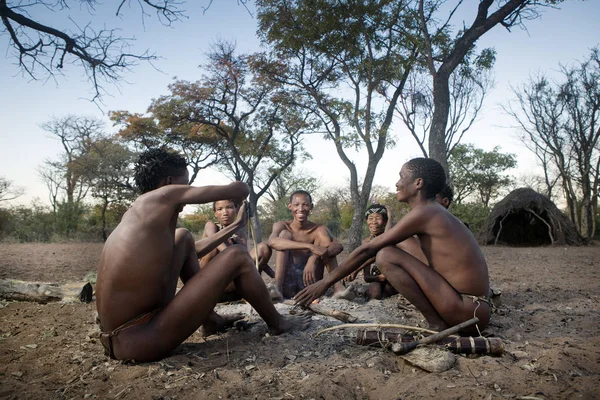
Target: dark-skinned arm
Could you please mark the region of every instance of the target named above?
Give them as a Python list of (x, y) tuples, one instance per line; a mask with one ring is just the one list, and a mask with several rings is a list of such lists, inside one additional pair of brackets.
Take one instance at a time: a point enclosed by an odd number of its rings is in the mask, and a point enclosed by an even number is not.
[(351, 253), (345, 261), (329, 274), (319, 281), (305, 288), (294, 297), (294, 300), (297, 305), (306, 306), (316, 299), (322, 296), (330, 286), (362, 267), (365, 262), (370, 258), (374, 257), (381, 248), (393, 245), (402, 241), (411, 236), (420, 232), (423, 224), (427, 222), (427, 216), (420, 210), (413, 209), (389, 230), (378, 236), (369, 242), (360, 246)]
[(196, 253), (199, 258), (207, 254), (229, 238), (230, 235), (239, 229), (245, 226), (248, 221), (246, 202), (244, 202), (240, 208), (237, 217), (233, 223), (217, 232), (213, 235), (195, 242), (195, 247)]

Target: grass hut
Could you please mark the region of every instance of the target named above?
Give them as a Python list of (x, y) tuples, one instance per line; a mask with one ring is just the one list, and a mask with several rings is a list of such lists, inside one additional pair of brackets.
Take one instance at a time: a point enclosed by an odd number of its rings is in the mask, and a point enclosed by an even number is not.
[(484, 244), (502, 244), (512, 246), (539, 246), (556, 244), (561, 245), (579, 245), (585, 243), (585, 239), (580, 234), (572, 223), (556, 206), (551, 200), (530, 188), (520, 188), (511, 192), (502, 200), (495, 205), (479, 236), (479, 243)]

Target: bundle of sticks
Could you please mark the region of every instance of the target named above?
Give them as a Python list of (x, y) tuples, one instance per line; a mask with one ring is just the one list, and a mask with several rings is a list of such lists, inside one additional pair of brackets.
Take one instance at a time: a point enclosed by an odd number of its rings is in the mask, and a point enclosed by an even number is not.
[(423, 338), (392, 331), (372, 330), (365, 329), (357, 331), (356, 338), (356, 343), (360, 345), (364, 345), (390, 348), (395, 354), (402, 355), (407, 353), (420, 346), (431, 344), (436, 344), (442, 346), (452, 352), (459, 354), (485, 354), (497, 356), (502, 355), (504, 351), (504, 344), (500, 338), (470, 337), (453, 336), (453, 334), (479, 321), (475, 318), (461, 324)]

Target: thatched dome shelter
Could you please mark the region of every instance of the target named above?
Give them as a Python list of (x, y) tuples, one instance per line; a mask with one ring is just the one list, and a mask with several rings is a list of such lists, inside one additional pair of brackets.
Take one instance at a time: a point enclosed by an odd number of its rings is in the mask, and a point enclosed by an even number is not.
[(511, 192), (502, 200), (495, 205), (479, 236), (479, 243), (484, 244), (503, 244), (513, 246), (538, 246), (555, 244), (560, 245), (579, 245), (585, 243), (585, 239), (580, 234), (572, 223), (556, 206), (553, 202), (546, 197), (529, 188), (520, 188)]

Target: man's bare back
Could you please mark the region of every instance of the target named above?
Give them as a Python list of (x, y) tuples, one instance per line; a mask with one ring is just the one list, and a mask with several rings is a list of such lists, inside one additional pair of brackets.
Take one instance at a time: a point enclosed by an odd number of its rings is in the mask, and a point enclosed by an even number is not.
[[(241, 182), (218, 186), (194, 187), (187, 185), (188, 176), (185, 161), (177, 155), (161, 150), (153, 150), (142, 154), (136, 168), (136, 182), (145, 194), (141, 195), (123, 217), (122, 221), (109, 237), (101, 254), (96, 291), (98, 312), (102, 330), (101, 341), (109, 355), (114, 358), (147, 361), (163, 358), (204, 323), (209, 323), (217, 300), (231, 281), (235, 282), (237, 290), (259, 313), (274, 334), (281, 333), (290, 329), (307, 327), (308, 317), (292, 319), (282, 317), (271, 304), (268, 292), (247, 251), (240, 246), (230, 246), (203, 270), (199, 269), (197, 253), (206, 254), (221, 243), (226, 237), (246, 223), (247, 217), (244, 206), (235, 222), (218, 234), (197, 243), (189, 231), (176, 228), (177, 216), (185, 204), (199, 204), (232, 197), (242, 200), (248, 195), (248, 186)], [(184, 282), (183, 288), (175, 295), (178, 278)]]

